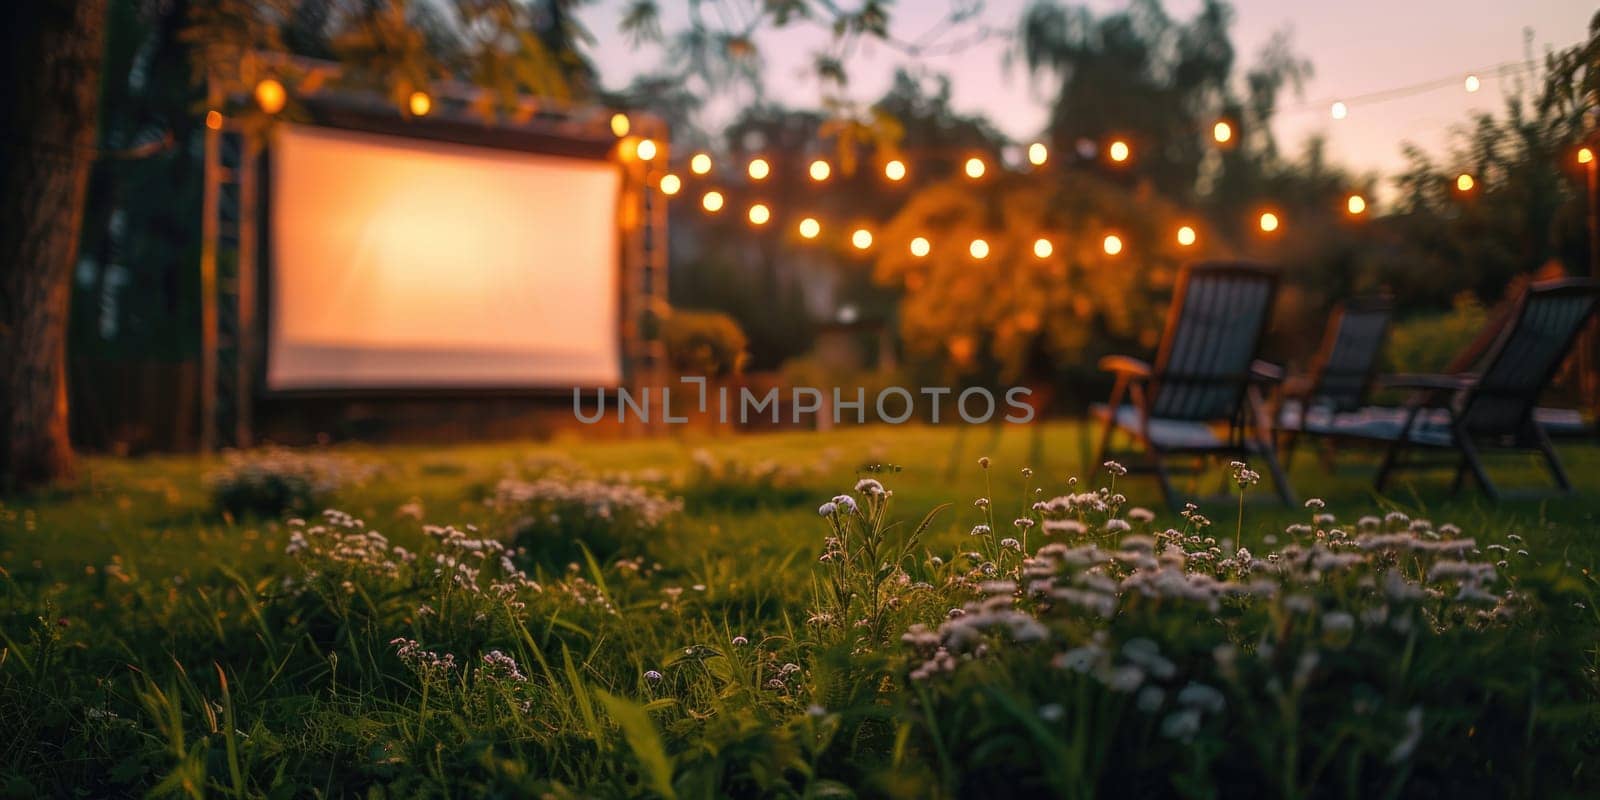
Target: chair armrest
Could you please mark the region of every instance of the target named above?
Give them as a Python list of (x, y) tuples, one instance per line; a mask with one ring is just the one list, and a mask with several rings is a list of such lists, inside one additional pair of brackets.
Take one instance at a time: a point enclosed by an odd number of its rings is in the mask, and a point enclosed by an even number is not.
[(1117, 373), (1120, 377), (1137, 378), (1148, 378), (1151, 374), (1151, 368), (1149, 364), (1143, 361), (1132, 357), (1119, 355), (1112, 355), (1101, 358), (1098, 365), (1102, 371)]
[(1468, 375), (1422, 374), (1395, 374), (1380, 377), (1377, 383), (1386, 388), (1446, 391), (1455, 391), (1469, 387), (1476, 382), (1476, 376)]
[(1262, 360), (1258, 359), (1253, 361), (1250, 367), (1251, 379), (1257, 382), (1272, 383), (1282, 383), (1285, 379), (1285, 371), (1281, 366)]

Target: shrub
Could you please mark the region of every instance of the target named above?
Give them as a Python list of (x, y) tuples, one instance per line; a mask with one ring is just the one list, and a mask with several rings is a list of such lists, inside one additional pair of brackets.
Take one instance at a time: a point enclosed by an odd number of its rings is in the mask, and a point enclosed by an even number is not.
[(1451, 311), (1415, 317), (1397, 322), (1393, 325), (1387, 350), (1389, 370), (1397, 372), (1438, 372), (1444, 370), (1456, 355), (1480, 333), (1488, 318), (1488, 312), (1472, 294), (1457, 295)]
[(686, 506), (690, 511), (709, 510), (739, 510), (791, 508), (807, 503), (812, 494), (804, 483), (806, 477), (819, 470), (815, 465), (810, 469), (788, 466), (774, 460), (746, 461), (735, 458), (718, 458), (703, 449), (693, 453), (693, 467), (681, 484), (680, 493)]
[[(1393, 513), (1341, 525), (1313, 499), (1307, 521), (1247, 547), (1220, 533), (1191, 505), (1175, 529), (1152, 525), (1152, 515), (1108, 488), (1037, 501), (1002, 532), (985, 497), (977, 501), (989, 521), (972, 529), (978, 547), (927, 575), (952, 605), (944, 621), (910, 625), (902, 639), (911, 655), (898, 699), (921, 747), (939, 763), (946, 790), (959, 794), (1090, 796), (1280, 795), (1285, 797), (1420, 794), (1431, 796), (1560, 794), (1583, 764), (1584, 707), (1595, 687), (1583, 674), (1582, 646), (1550, 635), (1549, 606), (1572, 607), (1574, 587), (1559, 588), (1545, 575), (1518, 576), (1509, 544), (1483, 545), (1454, 528)], [(838, 517), (863, 513), (834, 503), (820, 580), (835, 582)], [(1028, 533), (1048, 542), (1029, 551)]]
[(607, 558), (639, 543), (659, 531), (683, 508), (683, 502), (637, 484), (619, 480), (575, 478), (552, 475), (530, 480), (502, 479), (488, 503), (501, 516), (506, 535), (532, 559), (550, 564), (578, 559), (585, 548), (597, 557)]
[(224, 465), (206, 477), (214, 505), (219, 511), (237, 516), (247, 514), (265, 518), (279, 517), (287, 513), (308, 514), (322, 507), (340, 488), (363, 483), (377, 471), (377, 467), (332, 454), (299, 452), (282, 448), (269, 448), (255, 451), (232, 451), (226, 454)]
[(720, 312), (675, 310), (662, 323), (661, 334), (669, 365), (681, 375), (715, 378), (736, 374), (742, 369), (747, 343), (746, 336), (731, 316)]

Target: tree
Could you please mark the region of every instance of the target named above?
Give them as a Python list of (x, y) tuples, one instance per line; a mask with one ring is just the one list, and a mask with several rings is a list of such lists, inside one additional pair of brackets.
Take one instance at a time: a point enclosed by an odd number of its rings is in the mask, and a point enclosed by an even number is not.
[(0, 161), (0, 483), (12, 488), (29, 486), (71, 474), (73, 460), (68, 431), (66, 345), (70, 290), (89, 175), (96, 153), (97, 102), (104, 51), (106, 0), (14, 0), (0, 14), (8, 78), (0, 83), (0, 130), (7, 153)]

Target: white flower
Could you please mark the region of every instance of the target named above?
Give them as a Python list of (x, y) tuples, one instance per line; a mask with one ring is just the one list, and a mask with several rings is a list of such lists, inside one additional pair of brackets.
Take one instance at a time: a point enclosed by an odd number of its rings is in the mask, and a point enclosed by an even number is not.
[(644, 673), (644, 679), (651, 683), (658, 683), (663, 679), (663, 675), (659, 671), (653, 670), (649, 670)]
[(1396, 764), (1409, 759), (1420, 742), (1422, 734), (1423, 711), (1419, 705), (1408, 710), (1405, 719), (1405, 728), (1401, 738), (1391, 751), (1388, 757), (1388, 763)]
[(837, 512), (838, 508), (833, 502), (827, 502), (818, 507), (818, 515), (824, 517), (831, 517)]
[(1139, 710), (1146, 713), (1153, 713), (1160, 709), (1165, 700), (1165, 691), (1160, 687), (1152, 685), (1142, 688), (1138, 693), (1136, 699), (1136, 705)]
[(1190, 683), (1181, 690), (1177, 697), (1177, 702), (1181, 705), (1213, 713), (1221, 712), (1225, 705), (1225, 697), (1220, 691), (1208, 685), (1197, 683)]

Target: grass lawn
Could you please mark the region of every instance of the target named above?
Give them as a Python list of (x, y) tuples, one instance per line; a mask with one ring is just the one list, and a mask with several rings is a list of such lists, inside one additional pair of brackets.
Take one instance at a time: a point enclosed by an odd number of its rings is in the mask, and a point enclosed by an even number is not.
[[(285, 553), (298, 531), (282, 518), (219, 513), (205, 479), (219, 462), (187, 457), (85, 460), (77, 486), (6, 499), (0, 509), (0, 795), (239, 794), (576, 794), (797, 795), (855, 791), (870, 795), (976, 794), (985, 775), (1014, 768), (1006, 754), (956, 754), (950, 724), (990, 729), (1039, 768), (992, 793), (1105, 793), (1119, 765), (1151, 769), (1175, 758), (1173, 770), (1125, 784), (1155, 796), (1266, 790), (1284, 796), (1322, 796), (1321, 785), (1521, 794), (1575, 794), (1596, 776), (1594, 578), (1600, 557), (1600, 450), (1579, 445), (1562, 450), (1578, 490), (1569, 496), (1490, 503), (1471, 491), (1451, 497), (1448, 473), (1406, 476), (1387, 498), (1371, 493), (1375, 455), (1349, 450), (1331, 475), (1303, 451), (1291, 472), (1300, 498), (1321, 497), (1342, 526), (1387, 511), (1459, 526), (1483, 558), (1540, 587), (1541, 622), (1485, 634), (1485, 623), (1427, 611), (1440, 640), (1351, 660), (1353, 671), (1392, 654), (1413, 676), (1388, 696), (1426, 695), (1428, 681), (1471, 681), (1470, 665), (1417, 666), (1427, 653), (1481, 653), (1484, 683), (1508, 683), (1425, 723), (1424, 742), (1446, 730), (1488, 735), (1468, 717), (1560, 701), (1548, 714), (1578, 733), (1552, 780), (1498, 764), (1489, 784), (1424, 766), (1383, 766), (1395, 743), (1361, 738), (1388, 724), (1403, 741), (1413, 700), (1400, 702), (1382, 724), (1327, 723), (1326, 760), (1306, 742), (1242, 756), (1206, 750), (1250, 723), (1221, 714), (1187, 737), (1158, 722), (1136, 731), (1137, 712), (1080, 694), (1049, 703), (1025, 672), (1050, 670), (1014, 644), (994, 644), (993, 679), (1047, 722), (997, 723), (1001, 701), (955, 688), (914, 692), (905, 675), (920, 659), (898, 643), (909, 624), (937, 626), (948, 608), (991, 591), (949, 571), (987, 515), (973, 499), (992, 496), (996, 529), (1085, 473), (1086, 441), (1077, 423), (1029, 428), (864, 427), (824, 433), (334, 449), (355, 482), (331, 490), (325, 501), (428, 561), (437, 548), (424, 523), (529, 546), (515, 561), (528, 580), (495, 599), (435, 582), (409, 563), (397, 574), (350, 561), (313, 562)], [(831, 528), (816, 507), (870, 475), (893, 491), (887, 516), (908, 521), (884, 536), (898, 544), (925, 513), (946, 502), (896, 577), (946, 594), (888, 602), (881, 639), (813, 634), (833, 573), (818, 562)], [(503, 477), (624, 476), (685, 500), (683, 512), (658, 525), (521, 516), (491, 502)], [(1250, 490), (1241, 525), (1234, 500), (1207, 502), (1210, 535), (1266, 552), (1313, 512), (1276, 506), (1265, 483)], [(1106, 741), (1157, 742), (1090, 756), (1045, 733), (1061, 718), (1110, 720)], [(1188, 524), (1160, 504), (1154, 481), (1126, 476), (1115, 488), (1157, 514), (1151, 532)], [(1518, 455), (1491, 464), (1508, 485), (1543, 486), (1537, 464)], [(1507, 717), (1504, 747), (1534, 746), (1533, 722)], [(1384, 685), (1376, 676), (1341, 683), (1339, 668), (1325, 667), (1330, 693)], [(1526, 681), (1506, 649), (1530, 647), (1521, 665), (1572, 676)], [(1093, 638), (1074, 620), (1051, 628), (1062, 647)], [(494, 680), (490, 651), (509, 656), (516, 679)], [(1140, 632), (1169, 650), (1183, 625)], [(1218, 464), (1203, 493), (1227, 487), (1226, 467)], [(1229, 709), (1249, 709), (1246, 693), (1229, 691)], [(599, 530), (584, 550), (566, 539)], [(1319, 638), (1322, 653), (1355, 653)], [(1205, 626), (1225, 607), (1185, 622)]]

